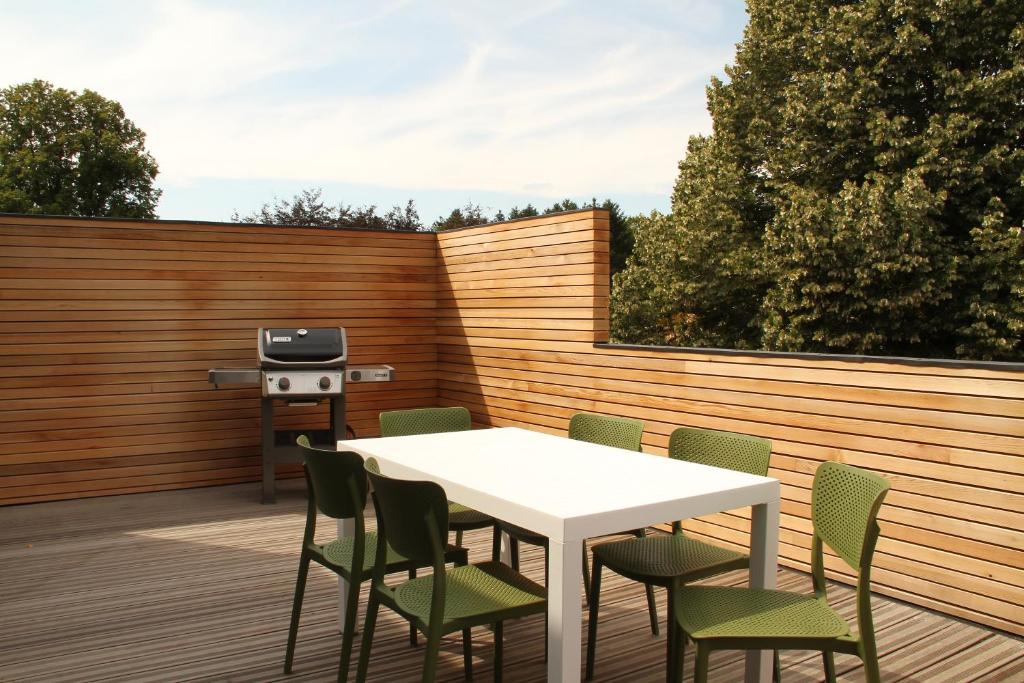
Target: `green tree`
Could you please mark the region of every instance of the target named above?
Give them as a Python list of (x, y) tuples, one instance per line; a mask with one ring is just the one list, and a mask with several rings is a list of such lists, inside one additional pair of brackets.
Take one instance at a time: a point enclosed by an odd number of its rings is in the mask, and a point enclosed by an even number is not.
[(266, 203), (259, 209), (244, 216), (235, 211), (230, 219), (235, 222), (254, 224), (298, 226), (339, 227), (345, 207), (331, 207), (322, 202), (322, 188), (311, 188), (300, 191), (291, 201), (275, 198), (273, 204)]
[[(1024, 264), (1021, 233), (1024, 205), (1024, 4), (1005, 0), (904, 0), (900, 1), (749, 0), (750, 21), (725, 82), (714, 80), (707, 93), (714, 134), (691, 139), (673, 195), (672, 241), (665, 239), (665, 227), (637, 224), (638, 250), (615, 287), (624, 311), (639, 311), (641, 271), (654, 262), (645, 241), (680, 250), (669, 266), (675, 317), (660, 315), (664, 335), (676, 343), (776, 349), (780, 350), (1001, 359), (1019, 358), (1024, 350)], [(629, 340), (634, 331), (620, 325), (616, 336)]]
[(0, 212), (81, 216), (111, 216), (153, 219), (161, 192), (152, 185), (158, 172), (157, 163), (144, 147), (145, 134), (127, 118), (121, 105), (87, 89), (80, 94), (37, 80), (0, 90)]
[(786, 101), (781, 110), (782, 144), (767, 157), (766, 169), (779, 196), (776, 214), (767, 226), (768, 262), (779, 271), (765, 301), (765, 343), (773, 348), (931, 356), (1012, 357), (1022, 338), (1010, 320), (1013, 280), (1020, 282), (1020, 228), (1024, 212), (1024, 97), (1024, 7), (1018, 2), (885, 2), (878, 0), (836, 6), (815, 16), (804, 29), (814, 37), (783, 90)]
[(680, 268), (679, 256), (684, 253), (679, 244), (680, 233), (673, 217), (654, 212), (649, 216), (637, 216), (630, 219), (632, 231), (637, 237), (627, 268), (613, 276), (613, 294), (610, 308), (611, 324), (611, 342), (657, 345), (673, 344), (692, 345), (689, 339), (680, 339), (677, 329), (685, 329), (679, 307), (679, 288), (683, 281), (677, 276)]
[(361, 228), (402, 231), (415, 231), (423, 229), (413, 200), (409, 199), (404, 208), (396, 205), (384, 215), (378, 214), (376, 205), (366, 205), (355, 209), (342, 203), (335, 206), (327, 205), (322, 198), (323, 188), (308, 188), (300, 191), (290, 200), (275, 198), (273, 203), (266, 203), (259, 209), (244, 216), (235, 211), (231, 217), (231, 221), (252, 224), (281, 225), (302, 227), (351, 228)]
[(557, 202), (543, 211), (544, 214), (548, 214), (566, 211), (572, 211), (579, 210), (580, 206), (576, 202), (568, 198), (558, 202)]
[(525, 207), (521, 208), (515, 206), (509, 211), (507, 219), (512, 220), (522, 218), (534, 217), (539, 215), (539, 211), (529, 202)]
[(467, 203), (462, 209), (457, 208), (453, 210), (447, 217), (441, 216), (432, 224), (431, 229), (437, 231), (441, 231), (484, 224), (492, 222), (483, 212), (480, 206)]
[(385, 222), (389, 229), (400, 231), (418, 231), (423, 229), (419, 216), (412, 199), (409, 199), (404, 208), (396, 205), (385, 215)]
[(744, 182), (746, 175), (733, 150), (722, 150), (727, 145), (721, 140), (696, 137), (690, 141), (689, 153), (680, 166), (680, 176), (675, 189), (673, 214), (632, 219), (630, 231), (636, 241), (625, 268), (613, 277), (612, 338), (617, 341), (703, 347), (751, 349), (760, 347), (759, 308), (767, 285), (763, 271), (761, 237), (764, 228), (755, 221), (761, 209), (755, 188)]
[(634, 249), (634, 236), (628, 219), (622, 212), (620, 206), (608, 198), (598, 205), (596, 198), (591, 200), (590, 207), (608, 210), (610, 217), (610, 271), (612, 276), (624, 269), (628, 258)]

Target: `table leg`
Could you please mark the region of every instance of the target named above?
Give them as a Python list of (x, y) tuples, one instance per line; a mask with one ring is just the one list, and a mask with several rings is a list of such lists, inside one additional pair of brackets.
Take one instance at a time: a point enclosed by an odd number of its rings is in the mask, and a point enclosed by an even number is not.
[(551, 683), (566, 683), (570, 681), (579, 681), (581, 677), (581, 631), (582, 613), (580, 591), (582, 572), (580, 559), (582, 551), (582, 541), (578, 540), (560, 543), (552, 539), (549, 543), (548, 554), (549, 558), (548, 611), (548, 653), (547, 680)]
[[(752, 588), (775, 588), (777, 579), (778, 541), (780, 504), (777, 498), (771, 502), (753, 506), (751, 522), (751, 546), (749, 583)], [(768, 683), (772, 676), (772, 651), (754, 651), (747, 652), (745, 683)]]
[[(348, 582), (339, 575), (338, 577), (339, 585), (339, 611), (338, 616), (339, 632), (344, 632), (344, 626), (348, 589)], [(347, 519), (339, 519), (337, 522), (337, 528), (338, 538), (349, 537), (354, 535), (355, 525), (355, 521), (352, 517)]]

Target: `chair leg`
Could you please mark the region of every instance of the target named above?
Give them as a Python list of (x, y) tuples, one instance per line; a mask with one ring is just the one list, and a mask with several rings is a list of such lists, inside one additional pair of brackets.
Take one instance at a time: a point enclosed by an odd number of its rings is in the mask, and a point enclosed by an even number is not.
[(601, 577), (603, 566), (596, 553), (593, 557), (593, 568), (590, 589), (591, 598), (589, 602), (588, 625), (588, 634), (586, 660), (586, 680), (590, 682), (593, 678), (596, 654), (597, 626), (598, 622), (600, 591)]
[(671, 635), (674, 639), (674, 647), (673, 645), (675, 666), (673, 670), (668, 673), (667, 680), (671, 683), (683, 683), (684, 677), (685, 651), (687, 637), (684, 631), (676, 624), (671, 630)]
[[(410, 622), (409, 629), (409, 634), (410, 646), (415, 648), (418, 644), (418, 634), (417, 629), (414, 623)], [(408, 576), (411, 581), (417, 577), (417, 569), (413, 567), (408, 570)]]
[(350, 665), (351, 654), (356, 627), (358, 601), (362, 577), (354, 572), (348, 583), (348, 595), (346, 601), (346, 610), (344, 618), (344, 632), (342, 636), (342, 643), (339, 664), (338, 683), (346, 683)]
[(880, 683), (882, 679), (881, 678), (880, 669), (877, 658), (871, 660), (865, 659), (863, 660), (865, 672), (865, 680), (869, 683)]
[(503, 622), (500, 621), (494, 624), (494, 646), (495, 650), (494, 669), (494, 679), (495, 683), (501, 683), (503, 676)]
[(880, 683), (881, 677), (877, 651), (874, 635), (873, 624), (868, 628), (864, 628), (860, 635), (861, 641), (859, 648), (859, 653), (864, 667), (866, 683)]
[(834, 654), (830, 651), (824, 651), (822, 654), (825, 673), (826, 675), (826, 680), (830, 683), (835, 683), (836, 677), (836, 672), (834, 658)]
[[(651, 625), (652, 634), (656, 636), (660, 635), (655, 597), (653, 587), (649, 584), (645, 584), (645, 588), (647, 599)], [(633, 535), (638, 538), (644, 538), (647, 534), (645, 529), (638, 529), (633, 531)]]
[(589, 568), (587, 560), (587, 550), (586, 539), (583, 539), (582, 544), (582, 571), (586, 603), (589, 605), (591, 598), (590, 586), (591, 580)]
[(368, 666), (379, 603), (378, 599), (372, 586), (367, 604), (364, 629), (361, 641), (360, 653), (357, 670), (356, 683), (365, 683), (366, 679)]
[(676, 671), (681, 667), (681, 662), (677, 660), (679, 655), (678, 644), (677, 631), (681, 630), (676, 622), (672, 609), (673, 601), (673, 590), (670, 586), (667, 591), (668, 597), (669, 612), (666, 633), (666, 682), (671, 683), (675, 680)]
[(707, 683), (709, 664), (709, 656), (710, 652), (705, 643), (698, 642), (696, 646), (696, 659), (694, 683)]
[(460, 529), (456, 531), (456, 540), (455, 545), (462, 548), (463, 540), (463, 530)]
[(660, 635), (656, 602), (653, 586), (650, 584), (645, 584), (645, 588), (647, 599), (652, 634), (656, 636)]
[(441, 624), (430, 624), (428, 629), (425, 660), (422, 675), (422, 683), (433, 683), (436, 676), (436, 672), (438, 661), (441, 637)]
[(304, 551), (301, 555), (297, 577), (286, 650), (286, 656), (284, 666), (284, 673), (291, 673), (302, 604), (310, 560), (309, 556)]
[(471, 629), (467, 628), (462, 630), (464, 667), (464, 675), (466, 680), (471, 680), (473, 676), (472, 643), (471, 634)]
[(781, 683), (782, 676), (781, 671), (781, 663), (779, 650), (773, 650), (773, 679), (774, 683)]

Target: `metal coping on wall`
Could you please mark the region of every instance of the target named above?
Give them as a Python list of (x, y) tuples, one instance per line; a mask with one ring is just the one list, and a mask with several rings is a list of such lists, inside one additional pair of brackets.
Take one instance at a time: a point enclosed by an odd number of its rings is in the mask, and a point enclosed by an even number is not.
[(251, 223), (228, 221), (211, 221), (176, 219), (91, 216), (77, 216), (46, 214), (28, 214), (0, 212), (0, 218), (76, 220), (87, 221), (108, 221), (126, 223), (165, 224), (262, 228), (319, 230), (329, 232), (347, 230), (388, 234), (434, 234), (449, 233), (476, 228), (508, 224), (537, 219), (562, 216), (590, 211), (608, 211), (599, 207), (586, 208), (538, 215), (461, 227), (438, 231), (425, 227), (420, 230), (395, 230), (380, 228), (356, 227), (344, 227), (340, 228), (310, 225), (292, 225)]
[(433, 230), (428, 229), (418, 230), (395, 230), (379, 228), (357, 227), (344, 227), (340, 228), (310, 225), (293, 225), (250, 223), (227, 221), (214, 221), (136, 218), (125, 217), (75, 216), (44, 214), (24, 214), (0, 212), (0, 218), (73, 220), (78, 221), (98, 221), (128, 223), (139, 223), (159, 225), (185, 225), (285, 229), (318, 230), (326, 232), (355, 231), (384, 234), (438, 234)]
[(1017, 372), (1024, 372), (1024, 362), (982, 361), (875, 356), (773, 351), (683, 347), (655, 345), (623, 344), (607, 342), (598, 342), (593, 344), (594, 348), (612, 350), (634, 350), (679, 353), (695, 353), (711, 355), (740, 357), (779, 358), (824, 361), (822, 360), (856, 363), (886, 363), (895, 365), (944, 367), (949, 368), (978, 369)]
[(429, 231), (438, 234), (445, 234), (477, 228), (515, 223), (552, 217), (556, 217), (593, 211), (601, 211), (609, 213), (608, 210), (601, 207), (589, 207), (585, 208), (549, 213), (541, 213), (537, 215), (523, 217), (468, 226), (464, 226), (437, 231)]

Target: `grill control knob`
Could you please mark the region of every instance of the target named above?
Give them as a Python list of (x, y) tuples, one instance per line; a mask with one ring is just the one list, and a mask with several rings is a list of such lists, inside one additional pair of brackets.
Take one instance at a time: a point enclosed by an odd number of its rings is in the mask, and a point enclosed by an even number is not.
[(278, 388), (282, 391), (288, 391), (290, 388), (290, 380), (286, 377), (281, 377), (278, 381)]
[(331, 381), (330, 377), (326, 376), (322, 376), (319, 380), (318, 384), (320, 389), (325, 391), (331, 388)]

